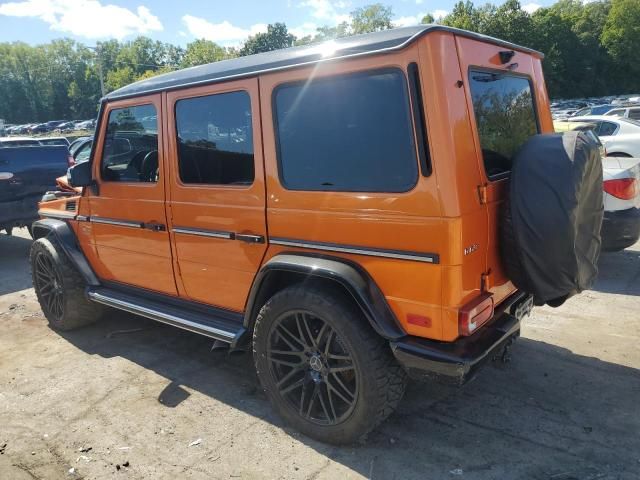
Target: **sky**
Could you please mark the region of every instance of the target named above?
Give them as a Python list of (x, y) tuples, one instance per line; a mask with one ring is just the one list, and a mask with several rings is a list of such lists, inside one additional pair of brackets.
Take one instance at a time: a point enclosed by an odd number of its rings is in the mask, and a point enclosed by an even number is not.
[[(290, 32), (299, 37), (314, 33), (317, 26), (332, 26), (349, 19), (349, 13), (356, 8), (376, 2), (376, 0), (210, 0), (138, 0), (134, 1), (112, 0), (0, 0), (0, 41), (22, 41), (31, 44), (41, 44), (57, 38), (71, 38), (92, 46), (96, 41), (110, 39), (127, 40), (143, 35), (165, 42), (182, 45), (199, 38), (206, 38), (224, 46), (238, 46), (250, 35), (266, 30), (267, 23), (285, 22)], [(417, 24), (427, 12), (439, 18), (451, 11), (456, 0), (377, 0), (393, 9), (395, 25), (400, 26)], [(554, 0), (521, 0), (523, 7), (531, 12), (540, 7), (550, 5)], [(503, 0), (494, 0), (497, 5)], [(482, 0), (476, 4), (486, 3)]]

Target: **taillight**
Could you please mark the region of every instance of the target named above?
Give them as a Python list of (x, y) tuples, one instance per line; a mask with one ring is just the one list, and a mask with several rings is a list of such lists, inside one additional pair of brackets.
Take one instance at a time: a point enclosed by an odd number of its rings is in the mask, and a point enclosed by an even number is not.
[(471, 335), (492, 318), (494, 311), (494, 306), (492, 294), (486, 293), (463, 306), (459, 311), (459, 331), (460, 335), (467, 336)]
[(617, 198), (625, 200), (630, 200), (634, 198), (639, 194), (638, 189), (637, 180), (634, 178), (623, 178), (619, 179), (607, 180), (603, 182), (603, 187), (605, 192)]
[(68, 164), (69, 168), (70, 167), (74, 166), (76, 162), (75, 161), (74, 157), (72, 155), (68, 155), (68, 160), (67, 158)]

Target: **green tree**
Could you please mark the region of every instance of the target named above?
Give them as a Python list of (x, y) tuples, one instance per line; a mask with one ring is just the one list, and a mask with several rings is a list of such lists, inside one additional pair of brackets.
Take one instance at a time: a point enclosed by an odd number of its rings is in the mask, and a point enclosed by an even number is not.
[(612, 0), (610, 9), (601, 36), (602, 43), (610, 55), (618, 70), (626, 73), (623, 80), (624, 89), (629, 92), (638, 88), (638, 77), (640, 73), (640, 5), (638, 0)]
[(275, 23), (267, 25), (267, 32), (254, 35), (249, 37), (239, 52), (241, 56), (270, 51), (290, 47), (294, 45), (295, 40), (295, 36), (289, 33), (284, 23)]
[(425, 14), (427, 15), (424, 15), (421, 21), (422, 24), (431, 24), (435, 23), (435, 19), (433, 15), (429, 13)]
[(204, 39), (199, 39), (192, 42), (187, 45), (186, 51), (183, 57), (181, 64), (183, 68), (210, 63), (228, 58), (228, 53), (225, 48), (222, 47), (211, 41)]
[(352, 34), (360, 34), (384, 30), (393, 28), (392, 20), (393, 14), (392, 8), (379, 3), (377, 3), (358, 8), (351, 12), (351, 27), (350, 29)]

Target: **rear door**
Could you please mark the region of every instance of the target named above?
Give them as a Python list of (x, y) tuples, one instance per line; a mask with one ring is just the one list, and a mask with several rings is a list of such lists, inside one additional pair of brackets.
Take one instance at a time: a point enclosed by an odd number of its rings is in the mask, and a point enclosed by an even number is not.
[(160, 94), (113, 102), (106, 105), (93, 163), (93, 176), (96, 180), (96, 188), (86, 189), (90, 207), (90, 219), (97, 257), (96, 273), (104, 280), (113, 281), (166, 294), (177, 295), (175, 283), (165, 209), (165, 170), (162, 143), (163, 138), (160, 120), (162, 114)]
[(265, 187), (259, 116), (258, 79), (248, 79), (239, 81), (175, 91), (167, 94), (168, 141), (170, 156), (169, 198), (171, 238), (174, 246), (179, 277), (180, 295), (188, 299), (239, 312), (243, 311), (248, 294), (255, 275), (261, 264), (266, 248)]
[[(475, 129), (474, 141), (477, 159), (481, 167), (483, 182), (477, 188), (487, 216), (488, 232), (486, 256), (485, 287), (492, 292), (497, 303), (515, 289), (501, 267), (499, 251), (499, 224), (502, 205), (508, 194), (508, 181), (513, 157), (521, 145), (533, 134), (554, 131), (539, 59), (529, 54), (463, 37), (456, 37), (458, 53), (468, 106)], [(501, 61), (511, 55), (506, 62)]]

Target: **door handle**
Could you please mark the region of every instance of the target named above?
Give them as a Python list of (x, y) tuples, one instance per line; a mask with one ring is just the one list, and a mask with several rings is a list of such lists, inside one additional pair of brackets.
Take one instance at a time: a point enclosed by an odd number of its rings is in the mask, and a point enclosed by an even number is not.
[(235, 233), (235, 239), (248, 243), (255, 243), (257, 244), (264, 243), (264, 237), (261, 235), (243, 234), (239, 234)]
[(149, 223), (143, 223), (142, 226), (145, 230), (146, 229), (157, 232), (166, 231), (166, 227), (164, 224), (152, 222), (147, 222)]

